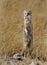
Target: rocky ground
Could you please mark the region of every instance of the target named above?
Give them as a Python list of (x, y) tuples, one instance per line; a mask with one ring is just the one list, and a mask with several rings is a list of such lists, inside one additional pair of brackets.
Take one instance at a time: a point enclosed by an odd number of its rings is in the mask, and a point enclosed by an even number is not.
[(0, 65), (47, 65), (47, 62), (42, 60), (42, 61), (37, 59), (33, 59), (30, 57), (24, 57), (20, 55), (16, 54), (14, 56), (5, 58), (6, 59), (1, 58), (3, 59), (0, 58)]
[(33, 59), (29, 58), (27, 58), (23, 59), (21, 62), (21, 60), (9, 59), (1, 61), (0, 60), (0, 65), (47, 65), (47, 62), (45, 62)]

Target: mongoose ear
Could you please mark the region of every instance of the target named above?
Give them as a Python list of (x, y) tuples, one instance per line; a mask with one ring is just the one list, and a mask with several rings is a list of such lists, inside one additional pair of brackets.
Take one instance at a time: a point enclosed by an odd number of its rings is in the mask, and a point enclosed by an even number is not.
[(26, 13), (26, 10), (24, 10), (24, 13)]

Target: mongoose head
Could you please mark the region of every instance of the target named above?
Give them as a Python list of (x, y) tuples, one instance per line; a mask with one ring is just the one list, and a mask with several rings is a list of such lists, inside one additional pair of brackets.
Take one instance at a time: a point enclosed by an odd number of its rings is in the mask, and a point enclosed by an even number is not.
[(27, 17), (31, 15), (31, 11), (28, 11), (24, 10), (24, 16)]
[(31, 23), (31, 11), (25, 10), (24, 11), (24, 24), (27, 25), (30, 23)]

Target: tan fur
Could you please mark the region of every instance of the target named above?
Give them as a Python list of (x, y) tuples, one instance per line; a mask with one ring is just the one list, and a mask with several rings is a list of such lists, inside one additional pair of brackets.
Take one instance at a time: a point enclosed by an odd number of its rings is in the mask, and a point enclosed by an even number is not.
[(32, 45), (32, 31), (31, 26), (32, 28), (31, 23), (31, 11), (26, 11), (25, 9), (24, 14), (24, 29), (23, 34), (24, 32), (23, 37), (23, 55), (26, 56), (30, 56), (31, 55)]

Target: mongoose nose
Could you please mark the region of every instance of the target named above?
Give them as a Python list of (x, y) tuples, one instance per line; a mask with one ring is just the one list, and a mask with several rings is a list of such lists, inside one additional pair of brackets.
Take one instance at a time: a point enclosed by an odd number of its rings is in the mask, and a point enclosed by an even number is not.
[(27, 16), (32, 14), (30, 10), (27, 14)]
[(28, 13), (27, 16), (31, 14), (29, 13)]

